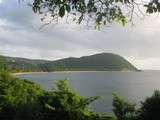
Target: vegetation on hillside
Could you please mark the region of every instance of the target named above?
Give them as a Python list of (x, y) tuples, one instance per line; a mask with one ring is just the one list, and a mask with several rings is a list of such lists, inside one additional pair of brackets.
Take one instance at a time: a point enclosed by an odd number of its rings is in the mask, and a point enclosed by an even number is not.
[(47, 71), (45, 72), (54, 71), (124, 71), (136, 71), (137, 69), (130, 63), (122, 57), (118, 55), (109, 53), (103, 53), (101, 54), (97, 54), (89, 56), (86, 56), (78, 58), (67, 58), (54, 61), (37, 60), (33, 60), (21, 58), (4, 57), (2, 57), (6, 59), (6, 67), (8, 71), (13, 72), (32, 72)]
[(56, 86), (53, 90), (49, 91), (43, 89), (38, 85), (28, 80), (16, 78), (4, 71), (0, 71), (0, 119), (5, 120), (156, 120), (160, 119), (160, 91), (156, 91), (152, 96), (147, 98), (146, 100), (141, 103), (140, 107), (136, 108), (134, 104), (129, 102), (125, 100), (117, 94), (113, 94), (113, 111), (116, 116), (110, 116), (105, 113), (98, 113), (93, 111), (89, 106), (92, 102), (100, 98), (98, 96), (92, 97), (84, 97), (79, 95), (75, 92), (69, 87), (68, 81), (62, 80), (57, 81)]
[(10, 57), (0, 56), (1, 59), (5, 59), (6, 69), (11, 72), (32, 72), (43, 71), (42, 66), (41, 68), (42, 64), (43, 64), (49, 61), (41, 60), (35, 60), (22, 58)]
[(58, 68), (64, 70), (83, 70), (106, 71), (124, 71), (122, 70), (131, 71), (136, 71), (137, 69), (130, 63), (122, 57), (118, 55), (110, 53), (100, 53), (102, 54), (97, 54), (89, 56), (86, 56), (78, 58), (68, 58), (59, 60), (52, 62), (46, 63), (45, 66), (47, 66), (48, 70), (51, 71), (57, 70)]
[(0, 56), (0, 70), (5, 70), (6, 68), (5, 58)]

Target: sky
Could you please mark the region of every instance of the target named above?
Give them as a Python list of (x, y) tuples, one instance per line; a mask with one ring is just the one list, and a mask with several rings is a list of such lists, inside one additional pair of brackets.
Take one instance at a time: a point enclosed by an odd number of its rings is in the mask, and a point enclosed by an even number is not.
[(128, 24), (126, 27), (122, 27), (121, 25), (115, 24), (103, 27), (100, 31), (96, 30), (85, 25), (77, 25), (73, 23), (60, 22), (59, 24), (51, 24), (41, 29), (40, 28), (43, 24), (40, 20), (40, 16), (33, 13), (32, 9), (23, 3), (18, 3), (18, 0), (0, 0), (0, 54), (8, 56), (29, 58), (34, 59), (41, 59), (54, 60), (67, 57), (77, 57), (95, 54), (98, 53), (106, 52), (118, 54), (124, 57), (137, 67), (137, 68), (142, 69), (149, 69), (160, 70), (160, 20), (157, 15), (149, 16), (142, 20), (137, 18), (134, 22), (135, 25)]

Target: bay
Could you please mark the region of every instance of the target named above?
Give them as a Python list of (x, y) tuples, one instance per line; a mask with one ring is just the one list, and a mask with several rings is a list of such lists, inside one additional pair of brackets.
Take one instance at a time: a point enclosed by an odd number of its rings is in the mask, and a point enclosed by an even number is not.
[(75, 72), (57, 72), (43, 73), (39, 73), (21, 74), (16, 76), (20, 78), (25, 78), (33, 81), (39, 84), (46, 89), (51, 90), (54, 86), (54, 82), (58, 80), (67, 79), (68, 79), (70, 84), (71, 88), (81, 95), (86, 96), (102, 96), (102, 98), (92, 104), (91, 103), (91, 107), (96, 111), (101, 112), (107, 112), (112, 113), (112, 93), (115, 92), (126, 98), (126, 99), (136, 103), (140, 103), (140, 101), (144, 100), (147, 96), (151, 96), (154, 91), (155, 90), (160, 89), (160, 71), (153, 71), (133, 72), (114, 72), (109, 71), (91, 72), (86, 72), (79, 71)]

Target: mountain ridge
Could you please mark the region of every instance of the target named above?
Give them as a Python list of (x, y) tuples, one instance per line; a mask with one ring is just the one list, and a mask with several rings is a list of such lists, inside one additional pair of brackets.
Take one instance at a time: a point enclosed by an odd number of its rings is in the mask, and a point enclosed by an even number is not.
[(9, 71), (16, 72), (41, 72), (60, 71), (138, 71), (138, 69), (123, 57), (117, 54), (111, 53), (99, 53), (97, 54), (79, 57), (70, 57), (56, 60), (52, 61), (50, 60), (32, 59), (16, 57), (1, 56), (5, 58), (6, 62), (6, 67)]

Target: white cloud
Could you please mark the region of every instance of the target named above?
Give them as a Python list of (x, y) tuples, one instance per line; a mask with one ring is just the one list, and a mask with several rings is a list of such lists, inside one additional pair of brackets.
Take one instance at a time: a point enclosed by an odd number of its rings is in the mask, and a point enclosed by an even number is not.
[(129, 60), (133, 63), (139, 68), (144, 69), (160, 69), (160, 53), (157, 51), (160, 51), (160, 39), (160, 19), (155, 16), (148, 17), (144, 20), (137, 20), (135, 26), (122, 27), (118, 25), (114, 25), (105, 28), (100, 31), (88, 28), (82, 25), (80, 26), (73, 24), (69, 24), (63, 23), (56, 25), (50, 25), (40, 30), (38, 28), (42, 25), (38, 16), (33, 13), (30, 8), (27, 7), (18, 3), (17, 4), (17, 0), (5, 0), (0, 6), (0, 54), (12, 56), (25, 57), (39, 59), (37, 58), (46, 59), (55, 59), (67, 57), (80, 57), (80, 56), (103, 52), (111, 52), (119, 54), (123, 56)]
[(159, 70), (160, 68), (160, 57), (156, 57), (158, 58), (151, 58), (145, 59), (141, 59), (134, 61), (130, 60), (131, 62), (137, 66), (138, 66), (139, 69), (143, 69), (154, 70)]

